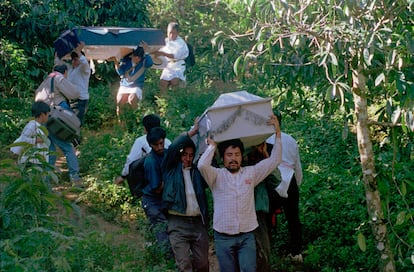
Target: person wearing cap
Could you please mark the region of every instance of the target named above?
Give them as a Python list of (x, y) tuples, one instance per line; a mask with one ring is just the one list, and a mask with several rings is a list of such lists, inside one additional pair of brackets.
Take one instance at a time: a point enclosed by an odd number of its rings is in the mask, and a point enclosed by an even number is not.
[[(282, 132), (281, 134), (282, 152), (282, 161), (276, 170), (276, 175), (281, 182), (271, 191), (270, 203), (271, 205), (271, 212), (278, 209), (283, 209), (288, 224), (289, 240), (289, 252), (288, 256), (292, 261), (299, 262), (303, 262), (302, 249), (302, 225), (299, 216), (299, 187), (303, 179), (303, 175), (298, 145), (295, 139), (289, 134)], [(269, 144), (275, 144), (275, 135), (271, 135), (266, 141)], [(275, 112), (275, 115), (278, 119), (280, 124), (282, 124), (282, 116), (279, 112)]]
[(168, 24), (167, 32), (167, 36), (165, 40), (165, 46), (153, 53), (155, 57), (163, 57), (167, 59), (166, 67), (164, 68), (160, 77), (160, 90), (161, 94), (165, 94), (169, 87), (177, 87), (186, 80), (185, 75), (185, 60), (189, 54), (189, 50), (185, 41), (178, 35), (179, 31), (179, 26), (177, 22), (172, 22)]
[(114, 61), (116, 71), (121, 78), (120, 85), (116, 98), (117, 104), (117, 115), (120, 116), (122, 105), (129, 104), (133, 108), (137, 108), (138, 101), (143, 99), (143, 92), (146, 70), (153, 65), (153, 61), (147, 50), (148, 46), (145, 42), (142, 42), (131, 54), (124, 57), (118, 62), (116, 58), (112, 57), (107, 60)]
[(258, 227), (258, 223), (255, 210), (254, 195), (254, 188), (261, 182), (279, 165), (282, 160), (282, 148), (280, 139), (281, 135), (279, 124), (276, 117), (272, 115), (267, 125), (274, 125), (276, 136), (276, 143), (273, 147), (271, 156), (254, 165), (248, 166), (242, 166), (244, 147), (243, 142), (239, 139), (233, 139), (224, 141), (218, 144), (218, 148), (220, 156), (223, 162), (224, 168), (217, 168), (211, 165), (216, 149), (217, 143), (210, 137), (207, 138), (208, 147), (202, 155), (198, 163), (198, 167), (201, 173), (211, 190), (214, 204), (213, 221), (215, 251), (219, 261), (220, 271), (237, 271), (256, 272), (256, 247), (254, 234), (254, 230)]

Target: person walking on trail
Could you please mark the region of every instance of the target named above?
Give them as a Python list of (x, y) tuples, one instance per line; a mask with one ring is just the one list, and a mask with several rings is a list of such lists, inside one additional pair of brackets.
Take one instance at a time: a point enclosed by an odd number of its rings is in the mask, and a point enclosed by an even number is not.
[[(282, 208), (285, 214), (287, 221), (289, 236), (289, 252), (288, 257), (295, 262), (303, 262), (302, 249), (302, 225), (299, 216), (299, 187), (303, 179), (303, 175), (298, 145), (295, 139), (289, 134), (282, 132), (281, 134), (282, 150), (282, 162), (276, 169), (281, 173), (277, 175), (281, 179), (279, 184), (275, 190), (271, 190), (271, 211), (272, 211)], [(275, 140), (275, 136), (273, 135), (266, 140), (267, 143), (274, 144)], [(281, 125), (282, 123), (282, 116), (278, 111), (275, 114)]]
[[(148, 114), (142, 119), (142, 123), (144, 127), (144, 134), (136, 139), (128, 155), (120, 176), (115, 177), (115, 184), (122, 184), (128, 175), (129, 169), (130, 164), (135, 161), (145, 156), (151, 152), (151, 146), (149, 145), (146, 137), (148, 132), (155, 127), (160, 127), (161, 123), (160, 119), (157, 115), (153, 114)], [(167, 149), (171, 143), (170, 139), (165, 138), (164, 143), (164, 148)]]
[(148, 45), (144, 42), (142, 42), (131, 54), (124, 57), (118, 62), (115, 56), (107, 60), (114, 61), (115, 69), (121, 79), (116, 99), (117, 103), (117, 115), (118, 117), (122, 114), (122, 109), (127, 103), (133, 109), (137, 108), (139, 101), (143, 99), (143, 91), (146, 74), (147, 69), (153, 65), (153, 61), (151, 57), (148, 53)]
[(153, 53), (155, 57), (161, 57), (166, 58), (166, 65), (161, 74), (160, 79), (160, 92), (162, 95), (165, 94), (169, 87), (175, 88), (185, 83), (186, 79), (185, 74), (186, 67), (185, 64), (185, 60), (188, 56), (189, 50), (186, 43), (179, 35), (179, 25), (175, 22), (170, 22), (167, 28), (167, 36), (165, 40), (165, 46)]
[(198, 162), (198, 167), (202, 175), (206, 181), (212, 192), (214, 205), (213, 220), (214, 238), (215, 248), (221, 271), (239, 271), (256, 272), (256, 248), (254, 235), (253, 231), (258, 227), (254, 201), (254, 190), (255, 186), (265, 179), (282, 161), (282, 150), (280, 138), (280, 131), (279, 124), (276, 117), (273, 114), (267, 124), (274, 126), (277, 140), (274, 146), (270, 157), (261, 161), (255, 165), (243, 167), (241, 166), (243, 157), (244, 147), (242, 141), (239, 139), (228, 140), (220, 143), (218, 146), (220, 156), (223, 161), (224, 168), (217, 168), (211, 165), (216, 149), (216, 142), (208, 136), (207, 140), (208, 146)]
[(37, 101), (32, 104), (31, 112), (34, 119), (29, 121), (25, 126), (15, 143), (21, 143), (23, 142), (28, 143), (32, 146), (37, 148), (34, 153), (26, 152), (23, 146), (15, 146), (11, 148), (11, 151), (19, 156), (18, 163), (22, 164), (25, 163), (28, 165), (35, 164), (41, 164), (44, 160), (44, 162), (48, 162), (48, 151), (50, 143), (45, 125), (47, 121), (50, 110), (50, 106), (45, 103), (41, 101)]
[[(91, 74), (91, 69), (87, 60), (82, 50), (85, 46), (84, 42), (80, 42), (73, 52), (71, 52), (71, 64), (66, 64), (68, 67), (68, 80), (75, 85), (76, 85), (80, 93), (79, 98), (75, 100), (71, 104), (72, 108), (77, 115), (82, 125), (84, 121), (84, 117), (87, 111), (89, 100), (89, 82)], [(63, 60), (59, 59), (56, 53), (55, 58), (55, 65), (61, 65), (66, 63)]]
[[(71, 110), (68, 100), (79, 98), (80, 93), (77, 87), (67, 79), (68, 73), (67, 65), (63, 64), (64, 65), (58, 65), (54, 67), (54, 71), (44, 80), (35, 92), (35, 101), (42, 101), (51, 106), (52, 104), (61, 106), (66, 109)], [(50, 147), (49, 163), (53, 166), (55, 166), (57, 156), (55, 155), (57, 146), (61, 149), (65, 156), (69, 170), (70, 181), (77, 187), (83, 187), (83, 183), (80, 176), (78, 159), (75, 153), (75, 150), (71, 142), (62, 140), (52, 133), (49, 133), (49, 138), (51, 142)], [(54, 82), (53, 93), (51, 95), (52, 78)]]
[(209, 252), (208, 219), (208, 204), (205, 190), (207, 186), (197, 167), (193, 163), (196, 147), (191, 138), (199, 130), (195, 125), (190, 131), (177, 137), (170, 146), (168, 150), (162, 166), (164, 184), (163, 195), (163, 200), (166, 204), (168, 209), (168, 228), (167, 230), (174, 254), (177, 267), (180, 272), (190, 272), (194, 271), (205, 272), (209, 272), (209, 261), (208, 256)]
[(167, 232), (167, 221), (166, 212), (167, 208), (162, 199), (162, 195), (164, 184), (162, 174), (161, 165), (164, 159), (165, 153), (165, 145), (166, 131), (160, 127), (155, 127), (150, 130), (146, 136), (148, 142), (152, 150), (146, 157), (144, 164), (144, 173), (147, 184), (143, 189), (142, 204), (143, 209), (149, 221), (152, 232), (153, 232), (162, 251), (167, 257), (172, 257), (172, 251)]

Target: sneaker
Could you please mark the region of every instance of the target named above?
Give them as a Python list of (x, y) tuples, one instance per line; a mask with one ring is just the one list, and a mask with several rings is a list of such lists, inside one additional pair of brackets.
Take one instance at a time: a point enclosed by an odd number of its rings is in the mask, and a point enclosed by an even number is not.
[(85, 188), (85, 184), (84, 184), (82, 179), (79, 177), (75, 179), (72, 179), (72, 186), (74, 187), (81, 188)]
[(289, 254), (287, 257), (293, 262), (299, 263), (303, 263), (303, 258), (302, 254), (299, 254), (295, 255)]

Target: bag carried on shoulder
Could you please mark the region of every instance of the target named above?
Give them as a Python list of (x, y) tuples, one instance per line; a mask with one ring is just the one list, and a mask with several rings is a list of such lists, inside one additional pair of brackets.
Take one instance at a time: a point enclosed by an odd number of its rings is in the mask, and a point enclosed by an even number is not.
[[(52, 102), (51, 106), (51, 110), (46, 126), (49, 132), (53, 134), (61, 140), (66, 141), (71, 141), (75, 138), (80, 137), (80, 121), (76, 114), (72, 111), (64, 108), (60, 106), (56, 105)], [(54, 90), (54, 77), (51, 80), (51, 86), (50, 90), (52, 97)]]
[(128, 185), (131, 193), (134, 198), (140, 198), (143, 194), (143, 190), (147, 184), (148, 183), (146, 179), (145, 180), (145, 175), (144, 164), (146, 156), (145, 156), (136, 160), (129, 165), (129, 170), (128, 174), (126, 178), (127, 178)]
[(49, 132), (53, 134), (60, 139), (64, 141), (71, 141), (75, 138), (80, 137), (80, 121), (74, 112), (59, 106), (51, 106), (51, 110), (46, 126)]

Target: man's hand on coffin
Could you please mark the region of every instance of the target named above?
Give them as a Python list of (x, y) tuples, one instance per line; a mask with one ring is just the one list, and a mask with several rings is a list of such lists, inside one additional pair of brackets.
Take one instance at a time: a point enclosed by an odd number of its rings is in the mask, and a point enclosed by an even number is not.
[(216, 146), (217, 145), (215, 141), (212, 139), (210, 135), (209, 135), (206, 140), (207, 144), (212, 146)]
[(276, 137), (280, 138), (281, 136), (281, 134), (279, 122), (276, 116), (274, 114), (270, 116), (270, 118), (267, 123), (269, 125), (273, 125), (275, 127), (275, 131)]
[(74, 51), (78, 54), (79, 58), (82, 54), (82, 51), (85, 45), (86, 44), (82, 41), (80, 41)]
[(143, 48), (145, 53), (149, 53), (148, 49), (149, 49), (148, 45), (145, 41), (141, 41), (139, 45), (140, 46)]

